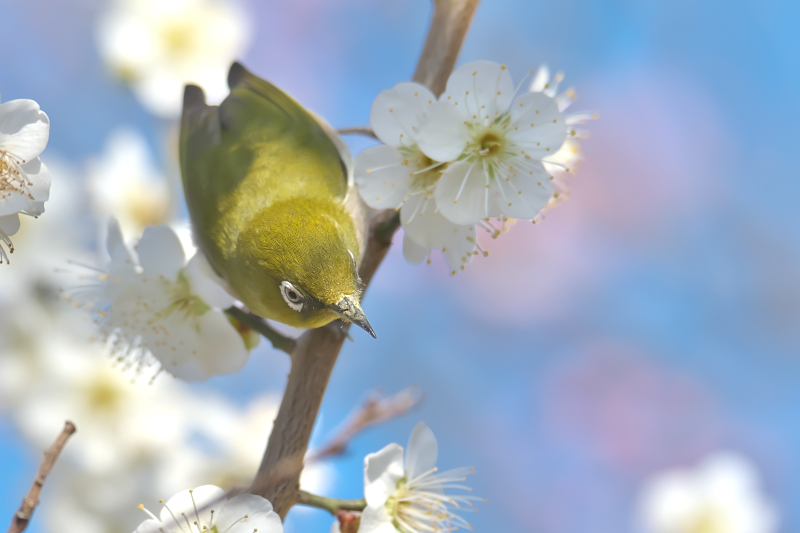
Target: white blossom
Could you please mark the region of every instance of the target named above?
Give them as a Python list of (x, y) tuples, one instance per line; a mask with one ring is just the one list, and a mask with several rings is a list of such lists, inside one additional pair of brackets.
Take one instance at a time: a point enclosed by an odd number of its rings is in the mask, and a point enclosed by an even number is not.
[(170, 197), (168, 185), (165, 177), (154, 164), (150, 151), (143, 136), (134, 130), (126, 129), (119, 129), (112, 132), (107, 139), (105, 151), (101, 157), (89, 161), (87, 167), (87, 183), (93, 210), (98, 219), (107, 220), (109, 216), (115, 216), (124, 235), (139, 235), (148, 225), (157, 225), (167, 222), (170, 214)]
[(505, 66), (483, 61), (463, 65), (451, 74), (445, 92), (438, 101), (430, 106), (417, 134), (417, 141), (423, 153), (437, 161), (451, 162), (436, 185), (435, 196), (441, 213), (454, 223), (469, 224), (485, 218), (505, 216), (512, 218), (533, 219), (546, 204), (552, 193), (550, 177), (541, 160), (561, 149), (567, 134), (567, 126), (554, 98), (540, 92), (530, 92), (518, 97), (510, 75)]
[(176, 234), (167, 226), (148, 227), (136, 247), (138, 261), (125, 244), (116, 222), (112, 221), (108, 233), (108, 249), (111, 259), (109, 270), (97, 277), (87, 296), (94, 296), (93, 308), (100, 328), (100, 337), (108, 343), (112, 351), (126, 367), (132, 366), (144, 371), (155, 363), (176, 377), (191, 381), (204, 380), (214, 375), (236, 372), (246, 363), (249, 353), (242, 338), (222, 311), (234, 304), (234, 299), (213, 279), (214, 275), (202, 254), (197, 254), (186, 264), (184, 251)]
[(418, 533), (443, 530), (448, 531), (464, 527), (472, 529), (470, 523), (454, 512), (452, 508), (470, 511), (477, 510), (472, 505), (481, 499), (473, 496), (448, 494), (446, 489), (473, 490), (463, 484), (467, 475), (476, 473), (472, 468), (459, 468), (439, 474), (437, 466), (438, 446), (434, 433), (421, 421), (413, 431), (409, 441), (407, 454), (404, 462), (404, 449), (394, 442), (376, 453), (366, 455), (364, 471), (366, 507), (362, 513), (359, 533)]
[(151, 518), (141, 523), (134, 533), (165, 533), (170, 532), (211, 533), (252, 533), (256, 531), (263, 533), (282, 533), (283, 527), (279, 516), (274, 511), (270, 502), (262, 497), (250, 494), (242, 494), (225, 501), (225, 490), (212, 485), (205, 485), (192, 489), (181, 491), (166, 502), (158, 516), (145, 509), (141, 503), (138, 507), (145, 511)]
[(227, 95), (226, 76), (230, 63), (244, 52), (250, 39), (250, 26), (247, 16), (238, 3), (231, 0), (111, 0), (109, 9), (97, 20), (96, 35), (101, 56), (118, 75), (130, 83), (135, 95), (148, 111), (163, 118), (172, 118), (180, 115), (184, 85), (190, 82), (202, 86), (211, 101), (219, 101)]
[(39, 157), (48, 143), (50, 126), (49, 119), (36, 102), (29, 100), (13, 100), (0, 104), (0, 263), (9, 259), (4, 246), (8, 248), (9, 253), (13, 253), (14, 249), (10, 236), (14, 235), (20, 228), (19, 213), (36, 217), (44, 213), (44, 203), (48, 200), (51, 180), (49, 171)]
[(639, 508), (639, 522), (646, 533), (770, 533), (777, 530), (778, 517), (775, 509), (762, 493), (755, 467), (743, 456), (729, 452), (719, 452), (708, 457), (694, 468), (668, 470), (655, 476), (643, 488)]
[(434, 194), (435, 186), (441, 175), (444, 164), (435, 162), (421, 152), (416, 142), (418, 127), (435, 98), (427, 88), (415, 83), (400, 83), (390, 90), (383, 90), (374, 101), (370, 116), (370, 123), (377, 137), (385, 144), (364, 150), (357, 156), (355, 164), (355, 177), (361, 196), (368, 205), (376, 209), (399, 208), (404, 232), (403, 252), (407, 260), (418, 264), (429, 257), (432, 250), (441, 248), (453, 272), (465, 266), (476, 252), (476, 234), (474, 224), (458, 225), (448, 220), (438, 211)]

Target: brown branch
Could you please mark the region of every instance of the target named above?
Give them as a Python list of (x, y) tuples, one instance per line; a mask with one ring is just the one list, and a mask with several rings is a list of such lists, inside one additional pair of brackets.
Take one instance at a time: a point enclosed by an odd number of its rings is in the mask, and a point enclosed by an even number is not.
[(306, 457), (305, 463), (307, 464), (325, 459), (332, 456), (341, 454), (345, 452), (350, 441), (360, 432), (370, 426), (382, 423), (405, 414), (416, 407), (421, 403), (423, 396), (416, 387), (410, 387), (390, 397), (384, 398), (374, 391), (365, 402), (351, 413), (337, 433), (324, 445), (318, 450), (313, 452)]
[(70, 436), (76, 431), (75, 425), (71, 422), (67, 421), (64, 428), (52, 446), (44, 452), (44, 457), (31, 487), (27, 495), (23, 500), (19, 509), (12, 519), (8, 533), (20, 533), (25, 530), (39, 501), (39, 496), (45, 481)]
[(336, 130), (339, 135), (362, 135), (370, 137), (377, 139), (376, 134), (370, 126), (359, 126), (357, 127), (342, 128)]
[[(300, 337), (292, 352), (292, 365), (285, 391), (262, 462), (249, 492), (268, 498), (282, 519), (297, 501), (302, 460), (307, 451), (309, 441), (329, 379), (349, 329), (349, 324), (335, 323), (335, 325), (309, 330)], [(436, 0), (432, 24), (414, 77), (415, 81), (425, 84), (435, 93), (441, 93), (452, 70), (478, 0)], [(399, 218), (394, 210), (381, 211), (373, 220), (366, 251), (358, 272), (367, 287), (391, 245), (391, 236), (399, 226)]]
[(448, 78), (453, 69), (479, 0), (434, 0), (435, 10), (430, 29), (419, 61), (413, 77), (413, 81), (425, 85), (437, 96), (444, 92)]

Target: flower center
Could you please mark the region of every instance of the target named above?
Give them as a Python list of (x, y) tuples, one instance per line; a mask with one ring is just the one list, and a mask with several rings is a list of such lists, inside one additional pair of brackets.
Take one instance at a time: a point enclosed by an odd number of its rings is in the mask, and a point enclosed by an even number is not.
[(403, 165), (408, 167), (412, 176), (410, 188), (410, 194), (419, 194), (429, 190), (440, 178), (447, 165), (443, 163), (436, 162), (425, 155), (417, 146), (412, 147), (404, 147), (400, 149), (404, 159)]
[(33, 198), (28, 191), (27, 187), (33, 185), (26, 180), (24, 174), (19, 167), (25, 162), (18, 159), (14, 156), (6, 151), (0, 149), (0, 199), (6, 198), (13, 192), (26, 196), (32, 200)]
[(478, 143), (480, 154), (485, 157), (491, 157), (496, 155), (501, 152), (505, 144), (499, 136), (490, 130), (484, 134)]
[(711, 510), (704, 510), (701, 514), (692, 520), (685, 533), (721, 533), (723, 529), (719, 516)]
[(86, 389), (86, 397), (89, 405), (94, 411), (112, 412), (119, 405), (121, 398), (120, 390), (112, 384), (103, 379), (95, 379)]
[(175, 284), (170, 284), (170, 304), (166, 310), (166, 314), (179, 313), (184, 321), (202, 315), (211, 309), (199, 296), (192, 294), (190, 285), (182, 270)]

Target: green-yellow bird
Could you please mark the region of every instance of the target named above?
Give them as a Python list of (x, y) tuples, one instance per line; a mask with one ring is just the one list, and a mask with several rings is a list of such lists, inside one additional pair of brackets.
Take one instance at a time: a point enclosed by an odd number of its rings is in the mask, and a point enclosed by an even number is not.
[(351, 160), (346, 148), (331, 128), (273, 85), (247, 71), (241, 64), (233, 63), (228, 76), (230, 95), (218, 106), (208, 106), (199, 86), (186, 86), (180, 134), (180, 164), (185, 195), (197, 243), (214, 270), (228, 285), (232, 293), (257, 315), (301, 328), (317, 328), (340, 318), (356, 323), (375, 338), (375, 334), (361, 307), (362, 285), (357, 269), (366, 245), (366, 219), (364, 207), (352, 185)]

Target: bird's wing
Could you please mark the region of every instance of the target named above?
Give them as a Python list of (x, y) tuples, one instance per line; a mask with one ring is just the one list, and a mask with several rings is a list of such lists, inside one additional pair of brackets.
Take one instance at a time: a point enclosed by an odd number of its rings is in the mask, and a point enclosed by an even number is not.
[(224, 258), (234, 251), (238, 234), (252, 217), (275, 202), (296, 198), (317, 197), (343, 202), (347, 194), (349, 171), (337, 146), (313, 115), (276, 87), (250, 73), (240, 63), (233, 63), (227, 80), (232, 91), (219, 107), (206, 105), (201, 88), (186, 86), (180, 136), (180, 163), (186, 201), (194, 225), (197, 244), (206, 254), (215, 270), (222, 275)]

